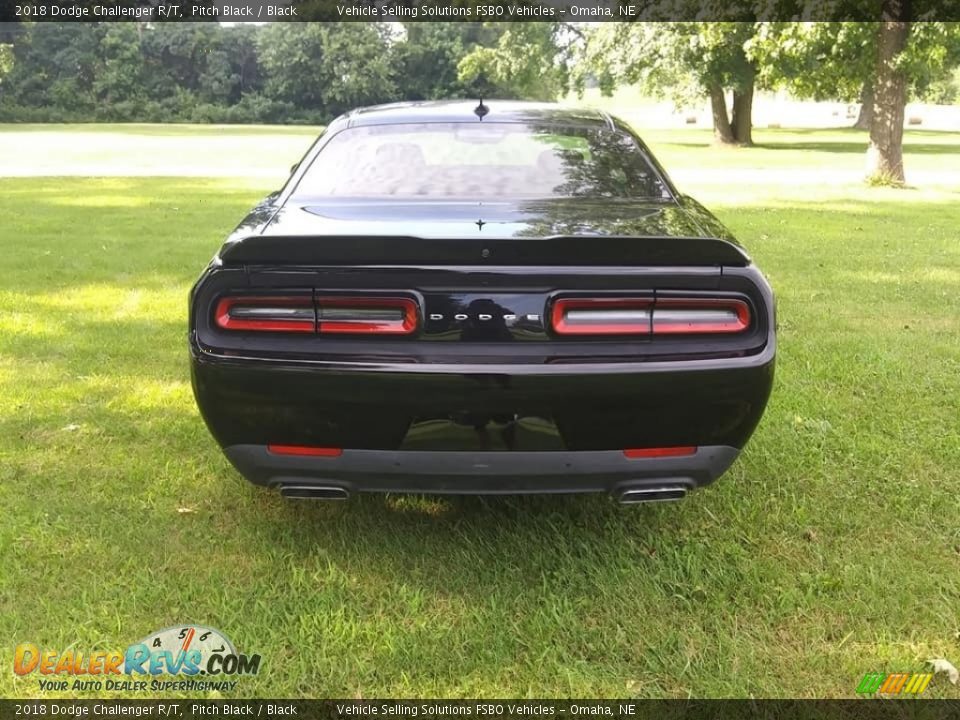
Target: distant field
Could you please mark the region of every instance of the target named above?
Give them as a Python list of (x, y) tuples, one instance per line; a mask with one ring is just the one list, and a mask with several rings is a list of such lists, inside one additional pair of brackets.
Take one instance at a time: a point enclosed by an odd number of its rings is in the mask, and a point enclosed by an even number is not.
[(54, 175), (77, 176), (218, 176), (261, 179), (282, 179), (291, 165), (299, 159), (322, 128), (299, 126), (284, 127), (270, 126), (163, 125), (140, 124), (120, 125), (24, 125), (0, 124), (0, 176), (45, 176)]
[[(604, 97), (596, 88), (586, 90), (582, 98), (572, 95), (565, 100), (572, 105), (587, 104), (613, 112), (640, 128), (689, 128), (692, 121), (695, 128), (709, 128), (712, 122), (709, 100), (695, 101), (688, 106), (679, 108), (670, 100), (656, 100), (644, 97), (637, 87), (619, 87), (611, 97)], [(793, 99), (785, 94), (760, 91), (754, 97), (752, 117), (756, 128), (793, 127), (819, 130), (853, 125), (860, 108), (859, 103), (802, 101)], [(916, 129), (956, 131), (960, 126), (960, 104), (948, 105), (934, 105), (912, 102), (907, 105), (906, 116), (908, 120), (921, 123)]]
[[(174, 125), (0, 125), (0, 176), (225, 177), (258, 183), (280, 183), (321, 131), (321, 127), (282, 127)], [(756, 129), (754, 149), (714, 148), (710, 129), (648, 129), (640, 132), (684, 189), (718, 185), (731, 192), (733, 184), (776, 186), (789, 194), (801, 186), (808, 194), (813, 186), (857, 186), (864, 170), (867, 133), (845, 128), (824, 130)], [(947, 188), (960, 186), (960, 162), (948, 162), (959, 157), (958, 134), (914, 129), (905, 134), (908, 182), (916, 186)]]
[[(851, 696), (865, 672), (921, 671), (930, 657), (960, 662), (960, 442), (960, 134), (910, 132), (907, 143), (908, 190), (869, 189), (858, 182), (866, 136), (852, 131), (759, 130), (756, 149), (720, 149), (700, 129), (644, 133), (671, 173), (729, 224), (765, 270), (779, 295), (780, 340), (776, 387), (766, 416), (742, 458), (722, 481), (673, 506), (622, 508), (603, 498), (360, 498), (342, 505), (295, 505), (249, 485), (232, 470), (206, 431), (192, 401), (186, 357), (186, 295), (193, 280), (246, 209), (280, 182), (311, 141), (317, 129), (124, 126), (1, 126), (0, 175), (52, 175), (0, 179), (0, 549), (1, 696), (36, 697), (37, 681), (10, 673), (13, 644), (27, 640), (51, 647), (119, 649), (159, 628), (190, 621), (221, 628), (241, 650), (263, 655), (262, 675), (243, 681), (236, 697)], [(926, 695), (959, 698), (960, 690), (938, 675)]]

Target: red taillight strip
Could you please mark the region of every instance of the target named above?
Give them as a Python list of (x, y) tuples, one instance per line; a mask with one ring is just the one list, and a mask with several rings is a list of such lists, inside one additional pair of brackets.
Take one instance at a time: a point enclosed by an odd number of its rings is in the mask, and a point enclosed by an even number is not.
[[(669, 334), (696, 334), (739, 333), (749, 328), (751, 317), (749, 305), (742, 300), (727, 298), (657, 298), (652, 316), (652, 331), (654, 335)], [(704, 311), (703, 315), (697, 317), (697, 311)]]
[[(220, 298), (216, 306), (214, 314), (216, 325), (222, 329), (237, 330), (310, 333), (317, 331), (312, 296), (236, 296)], [(252, 314), (245, 317), (231, 311), (247, 310)], [(296, 310), (302, 310), (301, 317), (297, 317)], [(272, 316), (270, 310), (275, 310)]]
[(312, 294), (301, 296), (230, 296), (219, 299), (214, 310), (214, 321), (218, 327), (226, 330), (287, 332), (333, 334), (373, 334), (408, 335), (416, 332), (419, 324), (419, 311), (417, 301), (408, 297), (346, 296), (330, 296), (318, 295), (315, 299)]
[[(555, 301), (552, 308), (551, 316), (552, 328), (557, 334), (568, 335), (628, 334), (651, 334), (650, 311), (654, 300), (647, 298), (562, 298)], [(582, 311), (584, 319), (583, 324), (578, 323), (575, 318), (578, 311)], [(593, 316), (589, 321), (588, 314)]]
[(740, 333), (748, 329), (751, 322), (750, 306), (746, 301), (734, 298), (690, 297), (671, 297), (651, 299), (643, 298), (562, 298), (554, 301), (550, 315), (552, 329), (559, 335), (680, 335)]
[(624, 456), (629, 459), (655, 458), (672, 457), (689, 456), (695, 454), (697, 450), (697, 446), (672, 446), (670, 447), (636, 448), (623, 450)]
[(270, 453), (278, 455), (318, 457), (340, 457), (344, 451), (340, 448), (290, 445), (277, 445), (271, 444), (266, 447)]
[[(358, 297), (317, 295), (316, 300), (318, 319), (318, 329), (321, 334), (412, 334), (417, 330), (418, 322), (417, 304), (412, 298), (398, 297)], [(398, 310), (396, 317), (374, 317), (377, 310)], [(357, 310), (355, 318), (350, 316), (351, 308)], [(325, 313), (328, 309), (334, 311), (325, 318)]]

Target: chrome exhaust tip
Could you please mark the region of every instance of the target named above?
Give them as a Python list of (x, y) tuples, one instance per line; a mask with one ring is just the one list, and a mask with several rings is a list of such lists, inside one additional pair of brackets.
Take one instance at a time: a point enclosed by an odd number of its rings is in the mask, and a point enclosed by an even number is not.
[(629, 488), (622, 491), (617, 498), (621, 504), (630, 504), (654, 502), (665, 502), (682, 500), (688, 492), (688, 487), (684, 485), (666, 485), (638, 488)]
[(280, 494), (287, 499), (304, 500), (329, 500), (340, 501), (349, 499), (349, 493), (345, 488), (334, 486), (308, 485), (280, 485)]

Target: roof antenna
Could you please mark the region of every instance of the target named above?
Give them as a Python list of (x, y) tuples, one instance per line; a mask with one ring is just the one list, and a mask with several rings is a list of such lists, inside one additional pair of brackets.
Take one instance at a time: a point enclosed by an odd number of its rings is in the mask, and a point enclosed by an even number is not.
[(480, 97), (479, 103), (473, 111), (475, 113), (481, 122), (485, 116), (489, 113), (489, 108), (485, 105), (484, 105), (482, 97)]

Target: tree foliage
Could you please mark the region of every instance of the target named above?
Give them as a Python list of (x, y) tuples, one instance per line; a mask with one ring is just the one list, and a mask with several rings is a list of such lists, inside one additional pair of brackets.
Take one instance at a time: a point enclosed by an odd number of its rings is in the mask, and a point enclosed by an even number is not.
[(553, 100), (568, 91), (569, 81), (570, 42), (564, 39), (565, 34), (569, 35), (569, 27), (564, 23), (486, 23), (487, 27), (496, 32), (498, 38), (495, 44), (476, 47), (458, 63), (459, 79), (466, 84), (471, 84), (481, 95), (540, 100)]
[(488, 91), (485, 79), (479, 76), (460, 75), (459, 62), (476, 49), (495, 45), (503, 29), (487, 24), (468, 22), (451, 22), (437, 23), (409, 22), (404, 25), (405, 39), (392, 47), (398, 87), (402, 88), (405, 99), (426, 100), (462, 97), (476, 97)]
[[(864, 84), (870, 82), (875, 71), (879, 22), (768, 22), (760, 23), (756, 34), (747, 45), (747, 51), (759, 69), (761, 79), (766, 85), (785, 87), (798, 97), (825, 100), (857, 101), (860, 97)], [(960, 62), (960, 23), (922, 22), (911, 24), (908, 43), (896, 61), (898, 68), (904, 72), (911, 96), (921, 100), (952, 79), (953, 70)]]
[[(382, 23), (282, 23), (225, 27), (217, 23), (30, 23), (0, 28), (0, 119), (46, 121), (68, 120), (270, 122), (323, 122), (351, 107), (379, 102), (480, 96), (551, 100), (595, 82), (606, 92), (622, 84), (639, 85), (648, 93), (684, 103), (710, 98), (718, 140), (749, 144), (753, 87), (786, 87), (801, 97), (852, 101), (860, 97), (876, 68), (877, 23), (804, 23), (760, 22), (749, 12), (725, 22), (613, 23), (410, 22), (399, 26)], [(913, 23), (905, 50), (898, 59), (913, 97), (953, 98), (957, 81), (951, 71), (960, 63), (960, 31), (957, 23)]]
[(0, 44), (0, 83), (2, 83), (5, 76), (9, 74), (13, 66), (14, 57), (12, 44)]
[[(717, 140), (748, 145), (751, 140), (751, 104), (758, 70), (746, 49), (758, 30), (755, 22), (675, 22), (671, 23), (601, 23), (590, 32), (576, 82), (581, 89), (589, 77), (595, 79), (603, 91), (609, 92), (619, 84), (637, 85), (650, 95), (668, 98), (681, 105), (705, 97), (711, 98)], [(727, 114), (726, 97), (732, 93), (734, 105), (732, 118)]]
[(384, 23), (273, 23), (262, 27), (240, 24), (228, 28), (216, 23), (27, 23), (0, 37), (0, 118), (8, 120), (47, 121), (128, 121), (323, 122), (351, 107), (397, 100), (476, 95), (471, 83), (459, 78), (458, 62), (476, 47), (497, 41), (501, 31), (476, 24), (420, 24), (399, 35)]
[(336, 115), (351, 107), (385, 101), (396, 97), (384, 27), (371, 23), (275, 23), (264, 28), (258, 39), (259, 59), (266, 77), (265, 92), (268, 97), (319, 114)]
[[(893, 20), (884, 22), (804, 23), (763, 23), (748, 49), (767, 84), (786, 87), (799, 97), (853, 101), (859, 98), (863, 103), (862, 126), (869, 130), (870, 142), (867, 154), (867, 177), (873, 181), (902, 185), (905, 179), (902, 156), (902, 140), (905, 105), (909, 97), (926, 98), (949, 86), (954, 69), (960, 62), (960, 23), (940, 22), (910, 22), (908, 8), (895, 1), (885, 3), (885, 11)], [(895, 17), (898, 10), (904, 18)]]
[(554, 100), (568, 88), (568, 60), (560, 23), (407, 23), (401, 27), (384, 23), (275, 23), (259, 26), (241, 24), (226, 27), (214, 22), (186, 23), (28, 23), (0, 39), (0, 119), (46, 121), (324, 122), (352, 107), (392, 101), (485, 96)]

